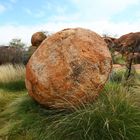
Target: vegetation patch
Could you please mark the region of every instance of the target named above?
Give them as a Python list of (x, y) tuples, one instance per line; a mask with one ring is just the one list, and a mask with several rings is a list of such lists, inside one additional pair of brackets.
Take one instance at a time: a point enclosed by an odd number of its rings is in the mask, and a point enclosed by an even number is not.
[(25, 87), (25, 66), (23, 65), (17, 65), (7, 64), (5, 65), (1, 65), (0, 68), (0, 88), (11, 91), (11, 90), (16, 91), (23, 90), (27, 89)]
[[(0, 138), (4, 139), (13, 140), (76, 140), (133, 140), (138, 140), (140, 137), (140, 103), (139, 105), (140, 97), (140, 82), (137, 76), (132, 77), (131, 81), (125, 81), (122, 77), (124, 73), (122, 72), (113, 73), (110, 79), (107, 83), (104, 89), (97, 99), (97, 100), (92, 103), (82, 106), (73, 110), (56, 110), (48, 108), (43, 107), (33, 100), (28, 96), (26, 91), (12, 92), (14, 91), (6, 91), (1, 88), (0, 93), (0, 110), (1, 108), (0, 117), (0, 134)], [(129, 85), (132, 81), (136, 84)]]

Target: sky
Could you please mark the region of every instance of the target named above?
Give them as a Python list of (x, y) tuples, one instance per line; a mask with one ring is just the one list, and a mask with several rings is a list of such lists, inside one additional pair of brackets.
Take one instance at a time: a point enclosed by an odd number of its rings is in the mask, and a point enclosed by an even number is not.
[(30, 45), (30, 41), (32, 34), (38, 31), (46, 31), (50, 33), (54, 33), (61, 30), (65, 28), (73, 28), (80, 27), (89, 29), (101, 35), (105, 34), (118, 37), (124, 34), (131, 32), (135, 32), (140, 31), (140, 0), (0, 0), (0, 45), (7, 45), (12, 39), (17, 38), (21, 39), (25, 44)]

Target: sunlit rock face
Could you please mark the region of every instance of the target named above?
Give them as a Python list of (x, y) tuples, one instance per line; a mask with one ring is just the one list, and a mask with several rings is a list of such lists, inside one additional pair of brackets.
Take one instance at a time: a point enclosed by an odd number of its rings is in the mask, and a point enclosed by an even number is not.
[(47, 107), (58, 108), (71, 108), (88, 103), (95, 100), (95, 99), (103, 88), (107, 80), (112, 67), (111, 60), (111, 56), (105, 42), (99, 35), (92, 31), (86, 29), (80, 28), (76, 28), (72, 29), (66, 29), (59, 32), (47, 38), (39, 47), (32, 56), (29, 61), (26, 68), (26, 85), (29, 95), (38, 102), (43, 105)]

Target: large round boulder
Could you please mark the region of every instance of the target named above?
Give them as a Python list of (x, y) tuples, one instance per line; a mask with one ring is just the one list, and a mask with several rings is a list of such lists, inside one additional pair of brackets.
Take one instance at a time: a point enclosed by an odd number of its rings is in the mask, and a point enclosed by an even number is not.
[(41, 44), (44, 39), (46, 39), (46, 35), (42, 32), (37, 32), (32, 35), (31, 40), (32, 46), (37, 46), (37, 47)]
[(105, 42), (99, 35), (92, 31), (86, 29), (80, 28), (75, 28), (73, 29), (66, 29), (59, 32), (47, 38), (39, 47), (32, 56), (29, 61), (26, 68), (26, 85), (29, 95), (41, 104), (47, 107), (60, 108), (70, 108), (85, 104), (95, 100), (95, 99), (103, 88), (107, 80), (112, 67), (112, 63), (111, 56)]

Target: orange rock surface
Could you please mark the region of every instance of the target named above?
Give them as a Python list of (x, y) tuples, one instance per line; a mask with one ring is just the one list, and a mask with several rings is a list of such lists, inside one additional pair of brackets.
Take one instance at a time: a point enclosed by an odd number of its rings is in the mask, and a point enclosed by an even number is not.
[(73, 29), (66, 29), (59, 32), (47, 38), (35, 52), (30, 59), (27, 65), (26, 70), (26, 85), (29, 95), (38, 102), (43, 105), (47, 107), (60, 108), (70, 108), (85, 104), (95, 100), (96, 96), (99, 94), (108, 78), (110, 72), (112, 67), (112, 63), (111, 56), (105, 42), (103, 40), (98, 34), (89, 30), (81, 28), (75, 28)]
[(117, 48), (124, 53), (130, 52), (129, 53), (134, 51), (136, 53), (140, 53), (140, 32), (136, 32), (134, 33), (130, 33), (123, 35), (115, 41), (116, 45)]
[(44, 39), (46, 39), (46, 35), (42, 32), (37, 32), (32, 35), (31, 40), (32, 46), (37, 46), (37, 47), (41, 44)]

